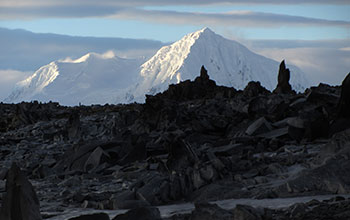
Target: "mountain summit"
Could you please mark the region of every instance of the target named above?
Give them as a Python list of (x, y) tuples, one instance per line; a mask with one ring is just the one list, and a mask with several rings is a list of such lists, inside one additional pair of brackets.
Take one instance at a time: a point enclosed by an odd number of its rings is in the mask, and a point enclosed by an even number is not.
[(16, 87), (10, 95), (5, 101), (8, 102), (15, 102), (37, 100), (45, 102), (51, 101), (57, 101), (64, 105), (92, 104), (99, 103), (111, 103), (115, 102), (114, 95), (127, 91), (128, 87), (136, 83), (140, 64), (142, 64), (142, 60), (132, 59), (125, 59), (117, 57), (111, 51), (104, 54), (89, 53), (77, 59), (69, 59), (52, 62), (38, 69), (34, 74), (23, 81), (17, 83)]
[[(144, 102), (146, 94), (154, 94), (166, 90), (170, 84), (175, 84), (188, 79), (193, 80), (197, 77), (198, 71), (203, 64), (208, 71), (210, 78), (220, 85), (243, 89), (251, 81), (259, 81), (266, 89), (273, 90), (277, 84), (278, 62), (254, 53), (238, 42), (224, 38), (207, 28), (188, 34), (178, 41), (168, 46), (164, 46), (152, 57), (142, 64), (142, 60), (130, 60), (117, 57), (113, 54), (107, 53), (102, 55), (94, 53), (90, 53), (76, 60), (55, 61), (37, 70), (32, 76), (17, 84), (17, 88), (13, 92), (5, 101), (10, 102), (29, 101), (35, 99), (41, 101), (57, 101), (64, 105), (91, 104), (97, 103), (101, 104), (110, 103)], [(303, 91), (309, 84), (304, 75), (297, 67), (288, 65), (291, 75), (290, 84), (295, 91)]]
[[(258, 81), (269, 90), (273, 90), (277, 84), (277, 76), (279, 63), (273, 60), (254, 53), (236, 41), (226, 39), (218, 35), (208, 28), (205, 28), (196, 32), (188, 34), (180, 40), (168, 46), (162, 47), (152, 58), (142, 65), (140, 74), (142, 79), (136, 89), (135, 95), (142, 99), (144, 94), (153, 94), (166, 90), (169, 84), (179, 83), (181, 81), (189, 79), (193, 80), (197, 75), (198, 69), (203, 65), (207, 68), (211, 78), (219, 85), (233, 87), (237, 89), (242, 89), (251, 81)], [(301, 91), (310, 85), (301, 70), (294, 66), (288, 66), (291, 70), (291, 84), (294, 90)]]

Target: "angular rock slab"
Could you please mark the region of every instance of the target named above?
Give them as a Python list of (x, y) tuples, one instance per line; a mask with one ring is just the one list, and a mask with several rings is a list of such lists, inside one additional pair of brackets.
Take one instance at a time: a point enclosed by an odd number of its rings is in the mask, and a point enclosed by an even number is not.
[(68, 219), (70, 220), (110, 220), (109, 216), (107, 214), (103, 213), (95, 213), (93, 214), (87, 215), (83, 215), (76, 217)]
[(141, 207), (143, 208), (138, 208), (132, 209), (124, 214), (118, 215), (117, 216), (112, 219), (114, 220), (161, 220), (160, 211), (159, 212), (158, 208), (152, 207)]
[(249, 126), (246, 130), (246, 134), (253, 136), (256, 135), (268, 132), (272, 130), (272, 127), (270, 123), (263, 117), (261, 117)]
[(41, 220), (40, 208), (39, 201), (33, 188), (33, 187), (24, 174), (17, 165), (16, 163), (13, 163), (7, 175), (6, 188), (6, 193), (5, 197), (3, 201), (2, 208), (0, 214), (0, 220)]

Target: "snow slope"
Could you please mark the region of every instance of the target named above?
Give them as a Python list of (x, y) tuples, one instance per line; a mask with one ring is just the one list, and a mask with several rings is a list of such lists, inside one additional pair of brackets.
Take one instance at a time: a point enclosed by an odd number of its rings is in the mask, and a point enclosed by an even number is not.
[(8, 102), (13, 102), (37, 100), (45, 102), (52, 100), (64, 105), (93, 104), (114, 103), (116, 95), (124, 92), (130, 85), (135, 84), (139, 70), (139, 66), (144, 61), (140, 60), (123, 59), (116, 56), (112, 53), (101, 54), (93, 53), (89, 53), (78, 59), (70, 60), (56, 61), (42, 67), (31, 76), (25, 80), (18, 83), (15, 89), (5, 101)]
[[(168, 46), (163, 47), (150, 59), (143, 64), (144, 60), (122, 59), (111, 53), (102, 54), (90, 53), (76, 60), (70, 60), (56, 61), (42, 67), (26, 80), (19, 82), (14, 90), (4, 102), (15, 102), (37, 100), (45, 102), (52, 100), (57, 101), (64, 105), (93, 104), (116, 103), (144, 102), (146, 94), (154, 94), (166, 90), (169, 84), (178, 83), (188, 79), (192, 80), (199, 75), (200, 67), (205, 66), (211, 79), (215, 80), (217, 84), (242, 89), (251, 81), (260, 81), (263, 86), (270, 90), (276, 88), (279, 62), (259, 55), (252, 52), (242, 45), (235, 41), (226, 39), (207, 28), (187, 35), (180, 40)], [(310, 85), (301, 70), (296, 67), (286, 64), (291, 71), (291, 83), (294, 90), (302, 91)]]
[[(217, 84), (242, 89), (247, 85), (249, 81), (260, 81), (263, 86), (272, 91), (277, 86), (277, 78), (279, 63), (273, 60), (254, 53), (249, 50), (244, 46), (235, 41), (226, 39), (210, 30), (208, 27), (201, 30), (187, 35), (180, 40), (171, 45), (162, 47), (153, 57), (141, 66), (140, 79), (134, 93), (135, 100), (142, 101), (145, 94), (154, 94), (166, 90), (169, 84), (172, 84), (189, 79), (193, 80), (199, 73), (200, 67), (204, 65), (211, 79), (215, 80)], [(291, 84), (294, 90), (302, 91), (309, 86), (309, 82), (305, 77), (301, 70), (294, 66), (286, 65), (291, 71)]]

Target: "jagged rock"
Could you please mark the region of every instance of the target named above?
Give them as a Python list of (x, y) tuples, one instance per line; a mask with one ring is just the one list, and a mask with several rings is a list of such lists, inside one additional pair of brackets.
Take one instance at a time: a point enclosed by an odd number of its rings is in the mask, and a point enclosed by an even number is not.
[(33, 187), (24, 174), (17, 165), (16, 163), (13, 163), (7, 175), (6, 188), (6, 193), (2, 206), (0, 214), (0, 220), (41, 220), (40, 208), (39, 201), (33, 188)]
[(278, 84), (274, 91), (272, 92), (277, 93), (287, 94), (292, 92), (293, 91), (290, 84), (289, 85), (290, 76), (290, 72), (288, 68), (286, 68), (285, 63), (285, 61), (283, 60), (280, 65), (279, 69), (278, 78)]
[(260, 95), (266, 95), (270, 93), (267, 89), (262, 86), (261, 86), (260, 82), (252, 81), (251, 82), (250, 81), (246, 87), (245, 87), (243, 91), (243, 95), (246, 97), (254, 97)]
[(261, 213), (257, 210), (254, 208), (250, 206), (244, 205), (237, 205), (234, 209), (233, 211), (234, 215), (234, 220), (261, 220), (262, 218), (262, 213)]
[(100, 165), (101, 157), (104, 155), (108, 157), (110, 156), (105, 152), (104, 152), (102, 148), (98, 147), (90, 154), (90, 155), (86, 161), (84, 167), (84, 171), (87, 172), (96, 168)]
[(5, 180), (8, 172), (8, 169), (4, 168), (1, 168), (0, 171), (0, 180)]
[(67, 126), (68, 138), (72, 140), (76, 140), (80, 138), (81, 134), (80, 115), (78, 111), (74, 111), (71, 115), (70, 113), (67, 123)]
[(279, 138), (284, 136), (288, 134), (288, 127), (284, 127), (286, 128), (275, 129), (271, 131), (258, 135), (259, 137), (263, 137), (269, 139)]
[(126, 145), (123, 149), (127, 148), (127, 152), (125, 156), (124, 157), (120, 159), (119, 164), (126, 164), (131, 162), (140, 161), (146, 159), (147, 155), (145, 143), (144, 144), (142, 140), (137, 140), (136, 143), (134, 143), (130, 145)]
[(350, 148), (346, 147), (344, 150), (340, 151), (332, 158), (326, 158), (324, 162), (319, 166), (315, 168), (301, 172), (300, 172), (298, 176), (291, 180), (286, 184), (282, 185), (275, 189), (275, 192), (280, 196), (285, 196), (289, 194), (300, 195), (304, 192), (313, 191), (328, 193), (332, 193), (343, 194), (350, 192), (350, 175), (344, 175), (346, 169), (350, 169), (350, 160), (348, 159), (350, 156)]
[(331, 157), (336, 154), (340, 151), (350, 146), (350, 129), (348, 129), (341, 132), (334, 134), (330, 141), (322, 147), (320, 153), (319, 151), (320, 163), (322, 163), (327, 157)]
[(195, 209), (196, 210), (192, 211), (190, 218), (192, 220), (229, 220), (233, 219), (233, 213), (230, 212), (221, 208), (217, 205), (216, 204), (202, 203), (195, 203)]
[(294, 217), (294, 219), (303, 217), (303, 214), (304, 216), (307, 210), (307, 205), (306, 205), (303, 203), (297, 203), (290, 207), (290, 216), (293, 220)]
[(95, 214), (83, 215), (77, 217), (71, 218), (68, 220), (110, 220), (109, 216), (105, 213), (93, 213)]
[[(340, 132), (350, 125), (349, 118), (337, 115), (337, 103), (341, 94), (340, 87), (321, 84), (297, 95), (291, 93), (287, 95), (268, 92), (256, 82), (250, 82), (244, 91), (218, 86), (211, 80), (203, 66), (200, 77), (193, 81), (187, 81), (171, 86), (168, 91), (148, 97), (145, 104), (64, 107), (57, 104), (24, 103), (18, 104), (0, 104), (0, 202), (5, 202), (5, 181), (1, 180), (14, 160), (20, 160), (30, 179), (35, 179), (40, 200), (45, 204), (41, 208), (46, 218), (67, 209), (67, 204), (73, 208), (124, 209), (188, 202), (221, 200), (236, 198), (268, 198), (293, 197), (335, 193), (350, 193), (349, 168), (349, 130)], [(336, 217), (347, 219), (348, 199), (344, 196), (345, 200), (322, 201), (303, 211), (303, 219), (318, 219), (323, 213), (329, 220)], [(292, 210), (298, 217), (300, 208), (279, 210), (267, 210), (262, 219), (289, 219)], [(202, 218), (216, 216), (215, 207), (201, 208)], [(259, 209), (251, 211), (246, 207), (241, 212), (248, 217), (262, 215)], [(41, 114), (46, 115), (45, 120), (39, 118)], [(190, 219), (191, 213), (183, 218)], [(333, 210), (321, 211), (329, 208)]]
[(124, 214), (118, 215), (112, 219), (115, 220), (161, 220), (159, 209), (154, 207), (140, 207), (142, 208), (137, 208), (129, 210), (129, 211)]
[(169, 146), (169, 150), (168, 148), (169, 154), (167, 164), (168, 168), (172, 170), (182, 170), (186, 168), (197, 160), (197, 156), (193, 150), (190, 145), (183, 140), (178, 138), (179, 139), (175, 139)]
[(150, 206), (150, 203), (146, 201), (142, 200), (138, 200), (134, 199), (135, 200), (125, 200), (121, 201), (115, 200), (110, 200), (110, 209), (116, 210), (119, 209), (132, 209), (144, 207)]
[(312, 87), (306, 90), (306, 101), (316, 104), (326, 106), (332, 105), (336, 105), (339, 100), (340, 94), (339, 87), (330, 86), (326, 84), (321, 83), (316, 87)]
[(70, 148), (66, 151), (63, 157), (60, 162), (55, 165), (55, 169), (69, 171), (73, 170), (80, 171), (88, 171), (96, 167), (102, 163), (104, 158), (107, 159), (108, 157), (108, 149), (112, 149), (123, 144), (119, 141), (114, 140), (108, 141), (95, 140), (87, 143)]
[(207, 71), (204, 66), (202, 66), (200, 71), (200, 75), (199, 79), (204, 82), (205, 81), (209, 81), (209, 76), (207, 72)]
[(341, 117), (350, 118), (350, 73), (348, 73), (348, 75), (346, 77), (343, 81), (341, 87), (341, 95), (338, 104), (338, 117)]
[(156, 99), (162, 98), (180, 101), (208, 98), (219, 97), (226, 97), (228, 98), (233, 96), (237, 92), (234, 88), (230, 88), (221, 86), (216, 86), (216, 82), (210, 79), (208, 73), (207, 75), (207, 70), (202, 65), (200, 73), (200, 76), (198, 77), (192, 82), (188, 80), (175, 85), (173, 84), (169, 86), (168, 90), (153, 96), (146, 95), (146, 104), (150, 104), (156, 102)]
[[(167, 179), (159, 175), (154, 175), (156, 176), (151, 176), (151, 178), (146, 179), (142, 182), (143, 186), (137, 189), (136, 193), (136, 197), (140, 200), (144, 200), (153, 205), (157, 205), (161, 204), (162, 200), (163, 199), (168, 200), (168, 190), (167, 183)], [(161, 195), (166, 194), (165, 197)]]
[(251, 135), (256, 135), (264, 133), (266, 133), (272, 130), (272, 127), (270, 123), (263, 117), (261, 117), (249, 126), (246, 130), (246, 134)]

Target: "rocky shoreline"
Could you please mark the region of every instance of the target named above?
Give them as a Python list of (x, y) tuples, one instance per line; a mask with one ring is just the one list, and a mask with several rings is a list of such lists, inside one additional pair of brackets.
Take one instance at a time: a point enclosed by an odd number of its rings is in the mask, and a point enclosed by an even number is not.
[[(71, 208), (103, 210), (132, 210), (123, 215), (119, 215), (112, 219), (161, 219), (160, 212), (155, 206), (193, 202), (196, 208), (189, 214), (175, 214), (168, 219), (350, 219), (350, 201), (346, 195), (350, 195), (350, 73), (340, 87), (322, 84), (297, 95), (289, 86), (289, 71), (281, 64), (278, 84), (273, 94), (256, 82), (250, 82), (243, 91), (217, 85), (211, 80), (203, 66), (200, 75), (193, 81), (184, 81), (155, 96), (147, 96), (145, 104), (79, 106), (67, 107), (54, 103), (41, 104), (37, 102), (13, 104), (0, 104), (0, 200), (2, 204), (1, 219), (11, 220), (23, 219), (13, 213), (20, 211), (30, 216), (24, 219), (50, 219)], [(241, 205), (229, 210), (206, 202), (230, 199), (270, 199), (325, 195), (334, 194), (334, 198), (322, 201), (313, 200), (281, 209), (263, 208)], [(92, 219), (107, 219), (106, 214)], [(29, 205), (22, 201), (34, 201)], [(36, 204), (39, 208), (30, 208)], [(79, 219), (91, 219), (86, 216)]]

